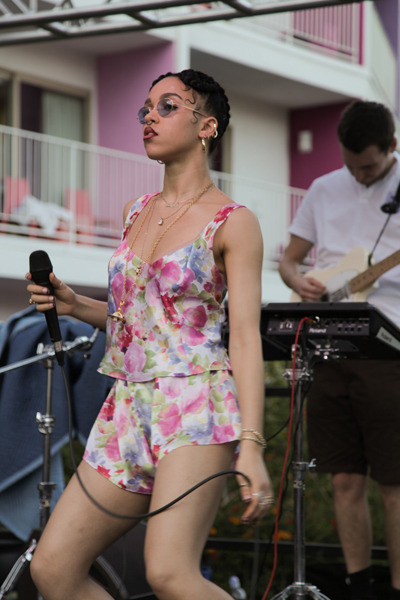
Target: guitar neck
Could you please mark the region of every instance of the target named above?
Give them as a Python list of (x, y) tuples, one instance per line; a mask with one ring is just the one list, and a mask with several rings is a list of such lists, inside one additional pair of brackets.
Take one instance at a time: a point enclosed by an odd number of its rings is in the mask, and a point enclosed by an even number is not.
[(355, 293), (360, 291), (371, 285), (384, 273), (400, 263), (400, 250), (393, 253), (386, 258), (376, 264), (371, 266), (367, 269), (350, 280), (349, 287), (351, 293)]

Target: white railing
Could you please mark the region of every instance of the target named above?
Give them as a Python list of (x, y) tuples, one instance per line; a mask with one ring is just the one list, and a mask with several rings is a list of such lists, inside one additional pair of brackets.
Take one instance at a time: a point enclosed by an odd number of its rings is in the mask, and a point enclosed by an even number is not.
[(268, 31), (270, 35), (280, 41), (306, 47), (310, 50), (357, 64), (360, 62), (361, 5), (356, 3), (326, 7), (272, 14), (240, 20), (240, 26), (251, 28), (261, 33)]
[[(114, 246), (121, 233), (122, 209), (126, 202), (147, 192), (154, 192), (161, 189), (163, 170), (161, 166), (141, 156), (24, 131), (0, 125), (0, 173), (1, 191), (0, 234), (26, 235), (94, 246)], [(259, 218), (264, 238), (265, 254), (264, 268), (275, 268), (287, 240), (287, 227), (304, 194), (303, 190), (275, 184), (259, 179), (240, 177), (218, 172), (211, 172), (217, 186), (236, 202), (248, 206)]]
[(143, 190), (156, 191), (160, 187), (162, 172), (160, 165), (151, 162), (143, 157), (45, 135), (28, 132), (0, 125), (0, 167), (1, 197), (0, 232), (41, 235), (66, 241), (106, 245), (113, 245), (116, 237), (120, 236), (122, 208), (129, 200), (142, 194)]

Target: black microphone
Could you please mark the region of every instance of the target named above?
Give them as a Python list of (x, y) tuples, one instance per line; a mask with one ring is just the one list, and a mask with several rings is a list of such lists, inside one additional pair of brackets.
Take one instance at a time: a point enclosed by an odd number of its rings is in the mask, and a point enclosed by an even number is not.
[[(42, 250), (31, 252), (29, 260), (30, 267), (29, 268), (33, 281), (38, 285), (48, 288), (51, 294), (54, 294), (54, 289), (50, 281), (49, 277), (53, 270), (53, 266), (47, 253)], [(54, 307), (44, 312), (46, 319), (50, 338), (54, 346), (55, 355), (60, 366), (63, 366), (64, 360), (64, 356), (62, 344), (62, 340), (57, 313), (56, 307)]]
[(399, 182), (394, 198), (390, 201), (382, 205), (381, 208), (382, 211), (387, 214), (394, 214), (398, 212), (400, 207), (400, 184)]

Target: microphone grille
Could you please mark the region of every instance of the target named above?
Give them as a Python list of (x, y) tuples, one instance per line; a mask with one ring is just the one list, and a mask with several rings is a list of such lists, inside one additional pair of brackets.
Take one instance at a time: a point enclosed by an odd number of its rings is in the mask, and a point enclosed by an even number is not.
[(45, 270), (50, 269), (50, 272), (54, 269), (48, 255), (45, 251), (41, 250), (37, 250), (30, 254), (30, 270)]

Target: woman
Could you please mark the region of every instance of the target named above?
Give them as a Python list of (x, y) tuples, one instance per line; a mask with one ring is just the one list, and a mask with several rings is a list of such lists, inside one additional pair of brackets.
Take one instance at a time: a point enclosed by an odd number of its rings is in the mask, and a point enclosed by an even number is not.
[[(207, 155), (221, 138), (229, 122), (229, 105), (223, 90), (210, 76), (189, 69), (176, 74), (167, 73), (154, 82), (138, 116), (148, 157), (166, 164), (162, 193), (147, 195), (125, 206), (123, 241), (109, 263), (109, 304), (76, 294), (52, 273), (53, 294), (31, 282), (27, 288), (41, 313), (56, 305), (58, 314), (71, 316), (107, 330), (107, 350), (99, 370), (116, 378), (114, 385), (92, 429), (79, 471), (81, 481), (96, 501), (114, 513), (135, 515), (157, 510), (206, 477), (235, 466), (249, 481), (239, 475), (241, 495), (246, 505), (241, 521), (254, 523), (264, 515), (272, 498), (271, 484), (263, 461), (264, 377), (259, 325), (261, 288), (262, 239), (257, 219), (249, 210), (234, 203), (211, 183)], [(54, 510), (42, 536), (31, 565), (32, 577), (45, 600), (100, 600), (111, 597), (87, 576), (90, 566), (100, 553), (135, 524), (134, 520), (120, 519), (102, 511), (87, 496), (74, 476)], [(159, 600), (227, 600), (230, 596), (201, 575), (199, 567), (203, 549), (216, 513), (224, 484), (224, 477), (216, 477), (171, 507), (148, 519), (145, 545), (146, 577)], [(221, 340), (222, 301), (229, 285), (229, 359)]]

